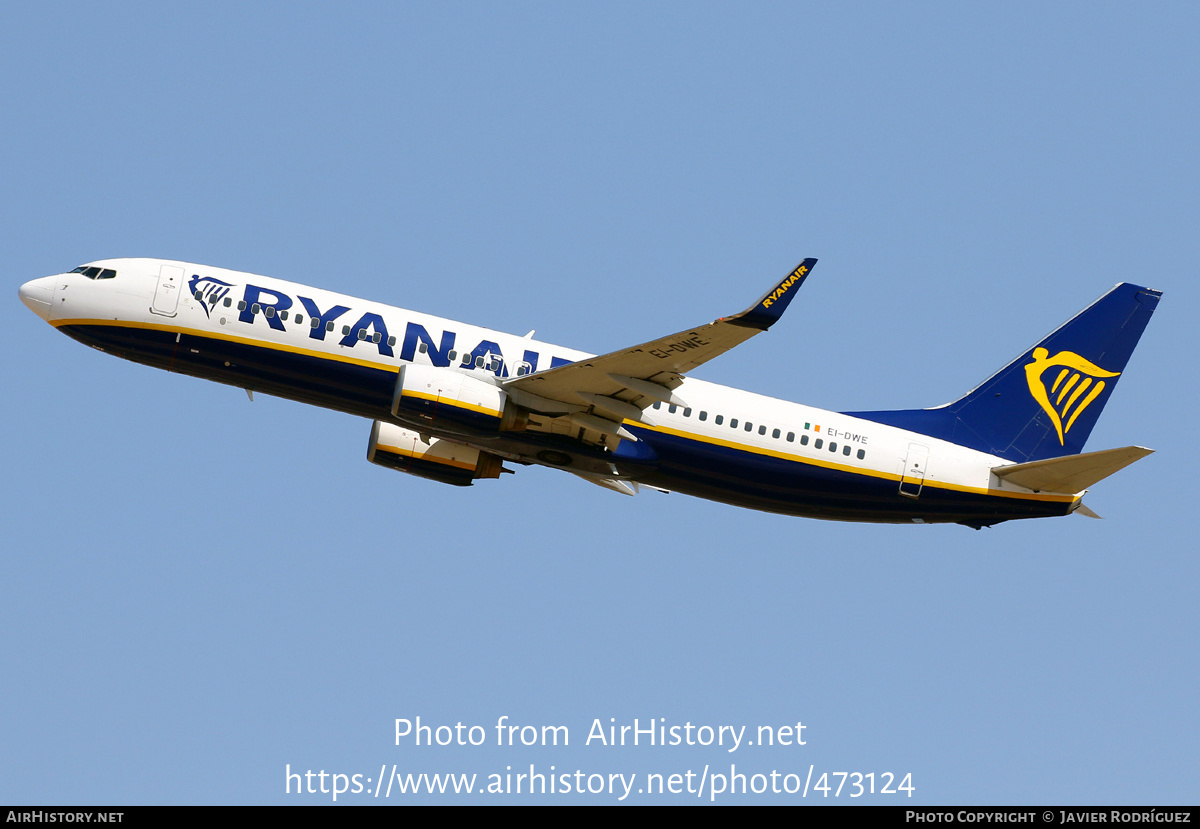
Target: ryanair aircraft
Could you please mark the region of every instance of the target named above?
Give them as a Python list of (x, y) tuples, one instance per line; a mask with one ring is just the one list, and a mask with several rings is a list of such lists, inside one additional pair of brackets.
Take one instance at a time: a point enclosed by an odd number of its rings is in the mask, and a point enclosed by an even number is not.
[(169, 260), (113, 258), (22, 284), (19, 297), (35, 313), (77, 341), (132, 361), (349, 413), (372, 421), (367, 458), (384, 467), (459, 486), (512, 471), (504, 463), (555, 467), (617, 492), (634, 495), (644, 486), (777, 513), (838, 520), (911, 523), (954, 522), (977, 528), (1017, 518), (1093, 513), (1081, 503), (1085, 489), (1152, 451), (1136, 446), (1083, 453), (1084, 444), (1157, 305), (1161, 292), (1122, 283), (984, 382), (953, 403), (930, 409), (857, 412), (824, 411), (687, 377), (695, 368), (774, 325), (794, 298), (817, 261), (807, 258), (747, 310), (685, 331), (599, 356), (494, 331), (270, 278)]

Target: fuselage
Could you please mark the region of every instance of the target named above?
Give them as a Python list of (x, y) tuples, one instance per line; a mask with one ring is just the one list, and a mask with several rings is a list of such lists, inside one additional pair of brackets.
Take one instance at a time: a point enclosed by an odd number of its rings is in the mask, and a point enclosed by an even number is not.
[(167, 260), (115, 259), (94, 262), (75, 271), (32, 281), (21, 287), (22, 300), (52, 325), (80, 342), (129, 360), (420, 431), (424, 435), (459, 442), (513, 462), (561, 468), (593, 480), (617, 479), (770, 512), (841, 520), (986, 525), (1014, 518), (1066, 515), (1079, 503), (1078, 493), (1038, 493), (997, 478), (991, 471), (1005, 459), (940, 439), (842, 413), (822, 410), (687, 377), (673, 392), (687, 405), (656, 403), (622, 425), (635, 438), (600, 444), (584, 441), (574, 424), (534, 416), (520, 431), (505, 431), (396, 414), (397, 374), (404, 365), (437, 367), (494, 383), (590, 358), (585, 352), (268, 277)]

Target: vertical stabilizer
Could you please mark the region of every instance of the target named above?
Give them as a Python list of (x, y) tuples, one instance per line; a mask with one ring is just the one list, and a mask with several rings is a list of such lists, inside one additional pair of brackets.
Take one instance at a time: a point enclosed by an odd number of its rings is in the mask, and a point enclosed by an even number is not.
[(950, 404), (932, 409), (848, 413), (859, 417), (925, 434), (1022, 463), (1080, 453), (1100, 414), (1111, 395), (1161, 296), (1161, 292), (1124, 282), (1113, 289), (969, 393)]

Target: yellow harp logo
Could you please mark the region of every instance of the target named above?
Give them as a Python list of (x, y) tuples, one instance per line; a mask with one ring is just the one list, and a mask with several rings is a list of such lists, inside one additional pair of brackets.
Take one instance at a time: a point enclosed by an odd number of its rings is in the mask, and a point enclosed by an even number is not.
[[(1025, 366), (1028, 386), (1032, 396), (1050, 417), (1055, 426), (1061, 445), (1076, 419), (1101, 393), (1107, 384), (1102, 378), (1116, 377), (1120, 373), (1106, 371), (1077, 354), (1069, 351), (1060, 351), (1051, 358), (1047, 349), (1038, 346), (1033, 352), (1033, 361)], [(1051, 381), (1045, 376), (1051, 368), (1060, 368)]]

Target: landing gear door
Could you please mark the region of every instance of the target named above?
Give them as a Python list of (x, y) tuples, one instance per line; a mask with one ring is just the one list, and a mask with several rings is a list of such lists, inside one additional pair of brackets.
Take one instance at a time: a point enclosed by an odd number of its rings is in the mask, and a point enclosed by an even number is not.
[(919, 444), (911, 443), (909, 447), (902, 471), (898, 494), (915, 499), (919, 497), (926, 475), (929, 451), (927, 447)]
[(160, 271), (152, 305), (150, 309), (153, 313), (165, 316), (175, 316), (180, 294), (184, 281), (184, 268), (173, 265), (161, 265)]

